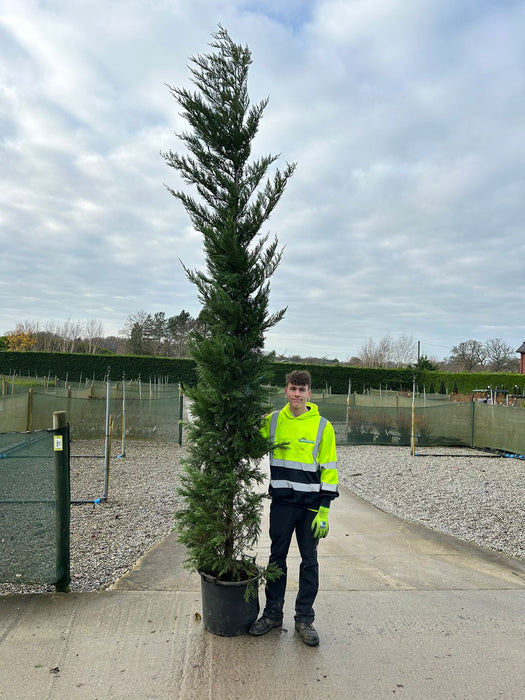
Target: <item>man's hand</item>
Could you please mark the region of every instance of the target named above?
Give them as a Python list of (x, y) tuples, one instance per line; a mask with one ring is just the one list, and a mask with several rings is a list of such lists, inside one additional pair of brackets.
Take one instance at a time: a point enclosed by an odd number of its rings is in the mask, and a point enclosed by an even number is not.
[(312, 522), (311, 528), (315, 539), (323, 538), (327, 536), (329, 531), (328, 516), (329, 512), (329, 508), (324, 507), (320, 507), (318, 512)]

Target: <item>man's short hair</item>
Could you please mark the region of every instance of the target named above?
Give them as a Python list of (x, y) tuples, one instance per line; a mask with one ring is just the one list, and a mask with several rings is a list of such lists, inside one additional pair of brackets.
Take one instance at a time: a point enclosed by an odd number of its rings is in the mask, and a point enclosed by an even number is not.
[(286, 386), (290, 385), (290, 384), (298, 386), (307, 386), (310, 390), (311, 386), (311, 376), (309, 372), (305, 370), (294, 370), (286, 375)]

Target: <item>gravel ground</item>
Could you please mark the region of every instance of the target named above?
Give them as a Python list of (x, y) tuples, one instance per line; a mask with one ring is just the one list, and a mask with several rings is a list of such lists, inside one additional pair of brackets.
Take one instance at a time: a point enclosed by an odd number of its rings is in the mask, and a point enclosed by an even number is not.
[[(120, 458), (116, 446), (112, 449), (107, 502), (98, 504), (92, 502), (104, 495), (104, 440), (72, 441), (70, 466), (72, 501), (92, 501), (88, 503), (72, 505), (70, 535), (72, 591), (92, 591), (109, 586), (131, 568), (144, 553), (166, 537), (173, 528), (173, 515), (179, 502), (176, 493), (180, 459), (185, 450), (173, 443), (126, 441), (126, 458)], [(55, 587), (42, 585), (17, 585), (0, 583), (0, 594), (15, 592), (23, 593), (53, 591)]]
[[(412, 457), (408, 447), (338, 446), (340, 484), (381, 509), (406, 519), (525, 561), (525, 512), (524, 508), (525, 462), (520, 460), (488, 457), (467, 449), (425, 448), (420, 456)], [(71, 591), (94, 591), (109, 586), (130, 569), (145, 552), (166, 537), (173, 527), (173, 514), (178, 504), (176, 492), (180, 461), (185, 449), (168, 443), (128, 441), (125, 458), (118, 458), (118, 451), (113, 450), (107, 503), (93, 504), (93, 500), (102, 496), (104, 487), (104, 460), (90, 455), (104, 455), (104, 441), (77, 441), (72, 444), (71, 477), (72, 500), (87, 500), (92, 502), (71, 507)], [(54, 587), (0, 584), (0, 594), (52, 591)]]
[(338, 448), (340, 482), (352, 492), (381, 509), (407, 520), (419, 523), (427, 527), (525, 561), (525, 460), (486, 456), (483, 452), (461, 448), (421, 448), (414, 458), (407, 447), (358, 446), (346, 446)]

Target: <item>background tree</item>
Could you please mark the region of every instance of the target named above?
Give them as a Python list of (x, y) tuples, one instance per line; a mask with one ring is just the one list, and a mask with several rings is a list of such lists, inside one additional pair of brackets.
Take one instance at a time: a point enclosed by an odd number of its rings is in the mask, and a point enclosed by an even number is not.
[(150, 314), (143, 310), (139, 310), (136, 314), (129, 315), (121, 332), (128, 340), (128, 353), (136, 355), (146, 355), (151, 354), (151, 349), (149, 343), (147, 323), (149, 323)]
[(156, 312), (152, 315), (148, 314), (145, 325), (145, 334), (148, 340), (149, 354), (156, 356), (164, 356), (168, 355), (166, 343), (166, 336), (167, 320), (164, 312)]
[(431, 361), (426, 355), (422, 355), (414, 366), (418, 370), (435, 371), (439, 369), (438, 365)]
[(398, 337), (392, 341), (391, 352), (391, 359), (395, 367), (405, 367), (414, 363), (417, 359), (417, 344), (413, 337), (403, 333)]
[(7, 349), (13, 351), (28, 351), (34, 349), (35, 341), (35, 337), (30, 331), (26, 330), (22, 324), (18, 324), (15, 330), (7, 333)]
[(170, 317), (167, 322), (167, 334), (171, 355), (182, 358), (189, 357), (190, 351), (190, 341), (193, 334), (197, 331), (203, 334), (205, 331), (204, 325), (200, 318), (195, 319), (187, 312), (183, 309), (177, 316)]
[(515, 351), (507, 344), (502, 340), (498, 338), (494, 338), (486, 341), (484, 346), (488, 363), (492, 372), (505, 372), (512, 371), (513, 364), (518, 362)]
[(372, 368), (381, 367), (385, 367), (390, 353), (390, 339), (387, 335), (377, 343), (371, 338), (363, 345), (360, 351), (360, 357), (363, 366)]
[(264, 352), (264, 333), (281, 319), (285, 310), (269, 314), (269, 280), (282, 258), (278, 242), (258, 233), (280, 199), (295, 166), (289, 165), (262, 184), (277, 157), (269, 155), (250, 161), (252, 146), (267, 100), (251, 106), (246, 83), (252, 56), (248, 48), (234, 43), (222, 27), (213, 36), (212, 53), (191, 58), (190, 72), (196, 92), (170, 86), (171, 93), (181, 107), (191, 130), (179, 135), (191, 155), (179, 155), (171, 151), (163, 154), (166, 163), (180, 173), (187, 184), (196, 186), (200, 201), (181, 190), (167, 189), (184, 205), (195, 229), (202, 233), (207, 271), (186, 270), (189, 279), (196, 285), (202, 305), (201, 318), (207, 333), (197, 333), (191, 344), (191, 355), (196, 360), (198, 384), (191, 392), (193, 421), (189, 430), (189, 452), (180, 483), (184, 506), (176, 514), (180, 539), (188, 547), (189, 564), (197, 570), (229, 580), (243, 580), (254, 574), (253, 564), (242, 557), (258, 538), (263, 495), (254, 489), (264, 479), (257, 465), (269, 447), (258, 431), (265, 411), (270, 367)]
[(476, 340), (470, 339), (459, 344), (453, 347), (451, 353), (450, 360), (458, 369), (469, 372), (475, 369), (482, 369), (485, 363), (487, 355), (486, 350), (483, 344)]
[(57, 325), (55, 331), (55, 335), (61, 352), (73, 352), (75, 348), (75, 344), (79, 342), (83, 333), (83, 324), (79, 322), (74, 322), (69, 317), (63, 325)]
[(98, 348), (102, 347), (103, 339), (103, 324), (92, 317), (89, 321), (86, 322), (83, 332), (83, 340), (85, 344), (86, 352), (89, 354), (95, 354)]
[(399, 367), (408, 366), (416, 360), (417, 354), (417, 345), (413, 337), (403, 334), (395, 339), (388, 335), (384, 336), (381, 340), (376, 343), (370, 338), (363, 346), (360, 351), (360, 361), (363, 366), (372, 368), (379, 367)]
[(204, 326), (199, 319), (195, 319), (187, 312), (182, 310), (179, 315), (166, 318), (165, 312), (156, 312), (152, 315), (142, 310), (134, 314), (130, 315), (121, 331), (128, 341), (128, 350), (131, 354), (176, 357), (189, 357), (189, 343), (192, 332)]

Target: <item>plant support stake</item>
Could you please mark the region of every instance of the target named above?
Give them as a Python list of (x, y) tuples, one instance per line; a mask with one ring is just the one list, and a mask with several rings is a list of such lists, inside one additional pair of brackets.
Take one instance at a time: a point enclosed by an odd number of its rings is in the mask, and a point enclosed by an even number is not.
[(108, 365), (107, 372), (106, 403), (106, 413), (105, 436), (105, 458), (104, 481), (104, 488), (103, 497), (104, 501), (107, 501), (109, 476), (109, 463), (110, 441), (109, 433), (110, 435), (110, 368)]

